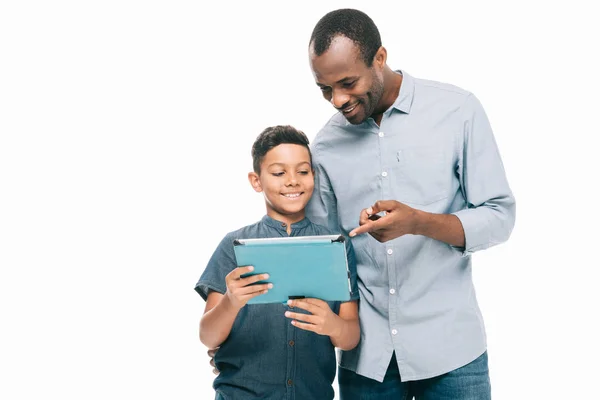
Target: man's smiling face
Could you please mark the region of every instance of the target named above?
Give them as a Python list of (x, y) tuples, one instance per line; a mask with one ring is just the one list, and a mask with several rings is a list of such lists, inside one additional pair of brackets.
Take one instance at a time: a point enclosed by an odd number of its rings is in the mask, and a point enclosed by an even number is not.
[(310, 64), (316, 82), (322, 91), (323, 97), (331, 103), (352, 124), (360, 124), (372, 115), (381, 100), (384, 91), (383, 76), (383, 67), (375, 60), (370, 67), (366, 65), (361, 56), (359, 47), (351, 40), (342, 35), (333, 39), (329, 48), (318, 57), (314, 52), (311, 45), (309, 51)]

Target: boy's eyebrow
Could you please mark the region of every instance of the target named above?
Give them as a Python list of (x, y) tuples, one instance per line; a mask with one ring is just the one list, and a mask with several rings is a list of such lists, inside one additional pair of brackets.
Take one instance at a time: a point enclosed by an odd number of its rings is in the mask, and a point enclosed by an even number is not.
[[(279, 162), (276, 162), (271, 164), (267, 167), (278, 166), (287, 166), (292, 164), (288, 164)], [(296, 164), (295, 165), (295, 166), (299, 166), (305, 164), (311, 165), (309, 161), (303, 161)]]

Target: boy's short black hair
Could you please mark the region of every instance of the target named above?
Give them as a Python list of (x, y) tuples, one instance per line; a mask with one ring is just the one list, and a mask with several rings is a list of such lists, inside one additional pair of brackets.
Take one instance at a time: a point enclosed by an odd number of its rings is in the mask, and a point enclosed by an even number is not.
[(340, 35), (344, 36), (351, 40), (359, 47), (361, 56), (367, 67), (371, 67), (375, 56), (382, 44), (379, 30), (371, 18), (363, 12), (355, 9), (338, 9), (328, 13), (319, 20), (312, 33), (309, 44), (313, 44), (313, 50), (318, 57), (328, 50), (334, 38)]
[(255, 173), (260, 174), (260, 168), (263, 160), (268, 151), (281, 144), (295, 144), (304, 146), (308, 150), (311, 164), (312, 167), (312, 157), (309, 146), (309, 140), (303, 132), (289, 125), (278, 125), (276, 126), (268, 127), (259, 134), (252, 147), (253, 168)]

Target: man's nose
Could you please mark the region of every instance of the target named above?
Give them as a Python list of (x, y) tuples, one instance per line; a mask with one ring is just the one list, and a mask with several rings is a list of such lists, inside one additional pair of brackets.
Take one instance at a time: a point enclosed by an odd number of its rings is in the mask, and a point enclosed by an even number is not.
[(338, 90), (337, 91), (333, 91), (332, 94), (330, 101), (335, 108), (339, 109), (348, 103), (350, 99), (350, 96)]

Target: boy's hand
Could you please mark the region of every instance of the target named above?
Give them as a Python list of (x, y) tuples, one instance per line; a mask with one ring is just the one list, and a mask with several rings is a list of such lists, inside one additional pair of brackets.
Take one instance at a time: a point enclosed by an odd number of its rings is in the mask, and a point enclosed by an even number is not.
[(220, 371), (217, 368), (214, 359), (215, 356), (217, 351), (218, 351), (219, 347), (215, 347), (217, 348), (209, 349), (208, 349), (207, 353), (210, 358), (209, 364), (213, 367), (213, 370), (212, 370), (215, 375), (219, 375)]
[(309, 298), (296, 300), (289, 300), (287, 304), (291, 307), (296, 307), (310, 312), (311, 314), (296, 313), (289, 311), (285, 311), (285, 316), (291, 319), (293, 325), (301, 329), (314, 332), (320, 335), (337, 336), (342, 328), (342, 319), (331, 310), (327, 302), (319, 299)]
[(258, 296), (267, 293), (269, 289), (273, 287), (272, 283), (265, 284), (251, 285), (259, 281), (269, 279), (269, 274), (259, 274), (243, 278), (240, 276), (254, 270), (253, 266), (237, 267), (226, 276), (226, 282), (227, 290), (225, 295), (227, 296), (230, 302), (236, 309), (242, 309), (250, 299)]

